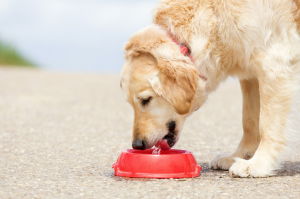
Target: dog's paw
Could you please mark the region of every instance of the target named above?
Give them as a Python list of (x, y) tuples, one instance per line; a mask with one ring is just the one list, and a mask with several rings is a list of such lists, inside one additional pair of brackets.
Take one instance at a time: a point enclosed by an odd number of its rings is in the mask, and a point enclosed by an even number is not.
[(209, 168), (214, 169), (219, 169), (218, 165), (219, 157), (222, 156), (222, 153), (218, 153), (214, 155), (214, 156), (209, 163)]
[(264, 165), (262, 160), (260, 163), (254, 159), (246, 160), (238, 158), (233, 158), (235, 159), (235, 163), (230, 167), (229, 172), (233, 177), (267, 177), (273, 175), (272, 171), (272, 167), (269, 165)]
[(220, 153), (218, 154), (216, 154), (214, 158), (210, 161), (209, 166), (209, 167), (213, 169), (217, 169), (228, 170), (232, 165), (235, 161), (233, 156), (232, 154)]

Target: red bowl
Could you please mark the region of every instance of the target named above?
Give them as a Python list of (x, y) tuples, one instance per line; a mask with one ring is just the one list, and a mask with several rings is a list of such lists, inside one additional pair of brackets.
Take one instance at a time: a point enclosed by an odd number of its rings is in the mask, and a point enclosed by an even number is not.
[(165, 151), (161, 151), (161, 154), (157, 155), (153, 154), (152, 153), (154, 149), (144, 150), (139, 150), (130, 149), (122, 151), (116, 163), (112, 166), (115, 170), (115, 175), (124, 177), (147, 178), (185, 178), (198, 177), (202, 169), (197, 163), (193, 154), (189, 151), (173, 149)]

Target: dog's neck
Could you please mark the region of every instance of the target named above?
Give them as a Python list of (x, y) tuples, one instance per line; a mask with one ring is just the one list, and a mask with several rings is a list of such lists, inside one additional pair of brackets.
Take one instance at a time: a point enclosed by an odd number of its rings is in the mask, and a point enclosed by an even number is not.
[[(223, 33), (219, 32), (219, 26), (224, 24), (223, 20), (221, 20), (221, 16), (217, 15), (214, 8), (214, 4), (212, 0), (205, 1), (201, 1), (197, 8), (203, 11), (197, 13), (207, 13), (204, 15), (199, 14), (197, 15), (191, 15), (196, 19), (197, 17), (202, 19), (196, 20), (184, 20), (180, 26), (176, 25), (177, 21), (176, 17), (181, 18), (191, 19), (190, 11), (189, 7), (182, 9), (172, 17), (166, 14), (169, 12), (161, 12), (161, 10), (167, 9), (161, 7), (155, 12), (154, 23), (166, 31), (166, 35), (176, 41), (177, 45), (183, 44), (191, 50), (190, 58), (199, 72), (200, 76), (206, 83), (205, 91), (209, 93), (215, 90), (221, 82), (225, 80), (229, 75), (225, 72), (232, 63), (227, 60), (227, 54), (229, 46), (224, 45), (222, 40), (218, 36)], [(181, 5), (180, 1), (174, 1), (172, 6)]]
[[(198, 68), (199, 74), (199, 79), (196, 91), (195, 96), (192, 102), (190, 110), (189, 115), (198, 110), (206, 100), (207, 98), (207, 94), (209, 94), (205, 92), (205, 94), (202, 92), (207, 90), (206, 87), (208, 78), (201, 74), (200, 73), (199, 69)], [(180, 50), (183, 55), (189, 57), (192, 63), (193, 62), (195, 65), (195, 62), (192, 56), (191, 55), (192, 52), (191, 51), (187, 45), (183, 43), (180, 43), (171, 37), (169, 36), (172, 41), (180, 47)]]
[[(179, 42), (172, 38), (170, 39), (181, 48), (180, 49), (180, 50), (183, 55), (189, 57), (191, 61), (191, 62), (195, 63), (191, 55), (191, 51), (187, 45), (183, 43), (179, 43)], [(203, 75), (200, 74), (200, 71), (199, 74), (199, 78), (204, 79), (202, 80), (207, 81), (207, 78)]]

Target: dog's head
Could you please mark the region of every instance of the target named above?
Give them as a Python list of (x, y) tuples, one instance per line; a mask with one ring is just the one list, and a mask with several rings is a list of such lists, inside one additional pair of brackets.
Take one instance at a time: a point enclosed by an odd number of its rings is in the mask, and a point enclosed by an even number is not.
[(121, 86), (125, 94), (126, 100), (130, 103), (134, 110), (134, 121), (132, 141), (133, 148), (138, 149), (148, 149), (154, 146), (160, 139), (165, 139), (171, 148), (178, 140), (180, 131), (187, 116), (201, 106), (206, 97), (205, 90), (205, 82), (199, 78), (199, 73), (189, 58), (181, 54), (179, 47), (171, 40), (163, 30), (156, 26), (151, 26), (133, 35), (125, 47), (125, 62), (121, 76)]

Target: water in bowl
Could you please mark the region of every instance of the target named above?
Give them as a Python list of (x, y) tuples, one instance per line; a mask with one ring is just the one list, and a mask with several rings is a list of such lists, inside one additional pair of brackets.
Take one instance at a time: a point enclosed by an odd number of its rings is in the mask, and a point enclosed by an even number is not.
[(161, 149), (160, 144), (156, 144), (158, 145), (155, 145), (155, 147), (152, 153), (153, 154), (159, 155), (161, 153)]

